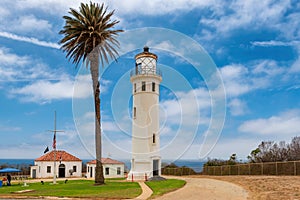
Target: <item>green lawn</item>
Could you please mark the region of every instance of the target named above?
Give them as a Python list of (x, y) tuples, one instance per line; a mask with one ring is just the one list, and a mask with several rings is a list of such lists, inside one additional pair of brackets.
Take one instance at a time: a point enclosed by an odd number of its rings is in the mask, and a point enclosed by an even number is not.
[[(94, 180), (69, 180), (66, 184), (62, 181), (58, 181), (56, 185), (54, 185), (50, 182), (45, 182), (43, 186), (40, 182), (36, 183), (28, 183), (29, 186), (23, 188), (22, 185), (14, 184), (11, 186), (4, 186), (0, 188), (0, 197), (9, 195), (13, 197), (14, 195), (19, 196), (46, 196), (69, 197), (87, 197), (110, 198), (132, 198), (136, 197), (141, 194), (142, 191), (138, 183), (134, 182), (126, 182), (124, 181), (118, 182), (115, 180), (107, 180), (105, 185), (98, 186), (94, 186)], [(12, 193), (21, 190), (35, 190), (27, 193), (17, 194)]]
[(162, 195), (169, 192), (173, 191), (182, 187), (187, 183), (183, 180), (173, 179), (166, 179), (168, 180), (158, 181), (154, 181), (144, 182), (152, 189), (153, 193), (151, 197), (161, 196)]

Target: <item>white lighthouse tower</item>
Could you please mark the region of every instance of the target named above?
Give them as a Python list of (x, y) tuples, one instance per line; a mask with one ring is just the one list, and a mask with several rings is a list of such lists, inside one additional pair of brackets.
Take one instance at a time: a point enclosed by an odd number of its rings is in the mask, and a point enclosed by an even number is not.
[(133, 92), (132, 131), (132, 152), (131, 169), (128, 175), (128, 180), (143, 180), (162, 175), (161, 174), (161, 159), (159, 151), (160, 147), (159, 126), (159, 86), (162, 79), (161, 74), (156, 65), (157, 61), (157, 55), (149, 52), (149, 48), (145, 46), (143, 52), (136, 55), (135, 58), (136, 63), (135, 68), (131, 73), (131, 77), (130, 80), (133, 86), (132, 94)]

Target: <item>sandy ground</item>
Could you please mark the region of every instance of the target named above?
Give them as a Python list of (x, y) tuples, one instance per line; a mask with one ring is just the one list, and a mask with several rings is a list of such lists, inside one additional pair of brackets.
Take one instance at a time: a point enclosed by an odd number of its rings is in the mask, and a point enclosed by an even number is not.
[[(238, 185), (242, 187), (248, 191), (249, 195), (248, 199), (251, 200), (300, 200), (300, 176), (221, 176), (223, 177), (217, 176), (209, 176), (204, 178), (215, 179), (230, 182)], [(202, 177), (204, 176), (199, 176)]]
[(175, 178), (184, 180), (188, 183), (182, 188), (173, 192), (164, 195), (155, 199), (160, 200), (172, 200), (176, 199), (193, 200), (202, 200), (200, 199), (207, 200), (246, 200), (248, 196), (248, 192), (242, 187), (232, 183), (224, 181), (217, 180), (206, 178), (200, 178), (180, 177), (175, 177)]

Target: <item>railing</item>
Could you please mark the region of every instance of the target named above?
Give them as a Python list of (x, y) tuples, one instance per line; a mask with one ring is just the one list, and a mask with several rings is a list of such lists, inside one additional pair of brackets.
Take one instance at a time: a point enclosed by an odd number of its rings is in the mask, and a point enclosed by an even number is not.
[(300, 161), (289, 161), (287, 162), (272, 162), (258, 163), (238, 164), (234, 165), (212, 166), (204, 166), (203, 169), (203, 174), (206, 175), (215, 175), (219, 176), (228, 175), (300, 175)]
[(130, 77), (138, 75), (153, 75), (162, 76), (162, 73), (160, 69), (158, 68), (155, 69), (157, 70), (146, 71), (145, 69), (137, 68), (132, 70), (131, 69), (130, 76)]

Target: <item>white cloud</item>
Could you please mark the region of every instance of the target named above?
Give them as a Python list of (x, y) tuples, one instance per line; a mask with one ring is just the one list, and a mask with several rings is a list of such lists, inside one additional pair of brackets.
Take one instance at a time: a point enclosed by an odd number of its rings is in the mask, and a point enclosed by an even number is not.
[(223, 9), (226, 7), (225, 11), (220, 12), (220, 6), (216, 6), (211, 8), (214, 14), (207, 18), (202, 18), (199, 23), (208, 27), (214, 28), (214, 31), (210, 33), (216, 36), (220, 34), (224, 35), (229, 33), (233, 30), (240, 28), (251, 27), (253, 29), (257, 28), (263, 25), (266, 26), (271, 27), (279, 23), (286, 10), (290, 7), (290, 0), (284, 0), (274, 3), (273, 0), (267, 0), (263, 1), (255, 0), (242, 1), (234, 0), (235, 1), (225, 2), (221, 3)]
[(269, 88), (274, 86), (272, 83), (276, 82), (276, 86), (278, 87), (286, 82), (286, 79), (289, 72), (289, 67), (280, 66), (277, 61), (273, 60), (253, 60), (252, 62), (246, 63), (247, 67), (243, 65), (234, 63), (223, 67), (220, 70), (223, 80), (225, 87), (226, 93), (228, 98), (233, 98), (252, 92), (256, 90)]
[[(3, 85), (10, 83), (10, 85), (6, 87), (2, 87), (1, 89), (6, 89), (9, 96), (20, 100), (24, 102), (34, 102), (42, 104), (47, 103), (53, 100), (77, 98), (87, 98), (92, 96), (92, 86), (90, 74), (77, 76), (76, 83), (76, 90), (74, 90), (74, 79), (60, 70), (54, 69), (54, 70), (39, 60), (35, 60), (29, 56), (22, 56), (12, 53), (10, 49), (2, 48), (0, 46), (0, 73), (1, 79), (0, 83)], [(106, 92), (110, 82), (106, 80), (103, 80), (101, 86), (102, 92)], [(22, 82), (22, 85), (17, 83)]]
[(163, 115), (161, 116), (163, 121), (174, 124), (180, 125), (184, 125), (188, 126), (190, 124), (207, 124), (207, 118), (210, 113), (209, 112), (211, 105), (211, 101), (209, 93), (205, 88), (198, 88), (185, 92), (175, 92), (176, 99), (163, 100), (160, 104)]
[(289, 40), (299, 40), (300, 34), (300, 22), (298, 19), (300, 18), (300, 14), (298, 10), (296, 8), (295, 10), (297, 11), (289, 13), (288, 13), (284, 20), (282, 22), (275, 25), (278, 30), (280, 30), (282, 36), (288, 39)]
[(300, 111), (298, 110), (289, 110), (276, 116), (272, 116), (268, 118), (262, 118), (246, 121), (242, 123), (238, 129), (241, 133), (242, 132), (261, 135), (286, 136), (292, 136), (300, 133), (300, 127), (299, 129), (300, 119)]
[(293, 64), (292, 64), (289, 72), (292, 73), (299, 73), (300, 71), (300, 54), (298, 58)]
[(0, 7), (0, 19), (1, 21), (5, 20), (5, 19), (9, 14), (9, 10), (5, 9), (4, 7)]
[(45, 64), (26, 55), (22, 56), (12, 53), (10, 49), (8, 49), (0, 47), (0, 74), (1, 78), (0, 79), (2, 83), (8, 82), (21, 81), (31, 81), (34, 79), (56, 79), (55, 71), (54, 70), (50, 70)]
[(236, 98), (232, 99), (231, 99), (228, 104), (231, 114), (231, 115), (236, 116), (240, 116), (245, 114), (248, 110), (246, 102)]
[(44, 80), (38, 80), (19, 88), (15, 88), (10, 91), (10, 95), (14, 96), (18, 96), (19, 99), (24, 102), (33, 102), (41, 104), (48, 103), (54, 100), (68, 99), (75, 98), (86, 98), (92, 95), (92, 91), (91, 82), (88, 75), (79, 76), (80, 83), (78, 83), (79, 87), (78, 86), (75, 93), (74, 90), (74, 82), (69, 76), (63, 75), (56, 81)]
[(52, 27), (52, 26), (47, 20), (39, 19), (32, 15), (29, 15), (25, 16), (19, 16), (19, 18), (15, 21), (10, 23), (18, 24), (18, 26), (12, 26), (7, 29), (8, 30), (24, 34), (29, 33), (32, 35), (36, 35), (42, 32), (43, 33), (51, 33)]
[(300, 43), (298, 42), (300, 41), (291, 41), (287, 42), (274, 40), (269, 40), (271, 41), (254, 41), (250, 43), (254, 46), (257, 46), (268, 47), (273, 46), (293, 46)]
[(291, 66), (289, 72), (289, 73), (293, 74), (294, 73), (299, 73), (300, 71), (300, 43), (298, 40), (294, 47), (296, 48), (298, 55), (298, 57), (297, 58)]
[[(261, 75), (262, 74), (268, 77), (273, 77), (282, 74), (286, 71), (284, 68), (278, 66), (277, 62), (273, 60), (263, 60), (259, 62), (255, 65), (255, 66), (252, 72), (256, 75), (257, 74)], [(264, 78), (266, 78), (265, 76)]]
[[(22, 66), (29, 63), (29, 57), (27, 56), (19, 56), (10, 52), (10, 50), (6, 48), (0, 47), (0, 57), (1, 65), (7, 66), (11, 65)], [(1, 75), (2, 77), (2, 74)]]
[(245, 66), (236, 64), (231, 64), (233, 65), (228, 65), (221, 68), (220, 72), (223, 79), (227, 96), (232, 97), (242, 95), (250, 91), (251, 90), (251, 86), (249, 82), (250, 82), (248, 76), (248, 70)]
[(19, 41), (26, 42), (41, 46), (53, 48), (58, 49), (61, 47), (56, 43), (49, 42), (38, 40), (37, 38), (29, 37), (20, 36), (15, 34), (2, 31), (0, 31), (0, 36), (3, 37), (10, 39), (16, 40)]
[(24, 87), (12, 89), (10, 92), (11, 95), (17, 95), (20, 100), (26, 102), (34, 102), (42, 104), (45, 103), (52, 101), (50, 100), (71, 98), (73, 94), (73, 81), (69, 79), (65, 79), (67, 80), (58, 81), (54, 81), (40, 80), (35, 82), (31, 84), (25, 85)]
[[(108, 5), (109, 9), (115, 9), (119, 14), (124, 15), (131, 14), (142, 15), (158, 15), (177, 12), (180, 11), (189, 11), (196, 8), (204, 8), (215, 5), (217, 3), (207, 0), (203, 1), (193, 0), (188, 1), (184, 0), (179, 0), (175, 2), (177, 3), (167, 1), (163, 2), (158, 0), (148, 1), (143, 2), (138, 0), (129, 0), (125, 2), (121, 1), (104, 1), (105, 5)], [(81, 2), (85, 3), (89, 3), (89, 0), (79, 0), (67, 1), (53, 0), (49, 1), (29, 0), (24, 0), (22, 1), (14, 1), (16, 2), (7, 1), (2, 5), (8, 8), (15, 8), (15, 10), (21, 11), (31, 9), (37, 9), (41, 10), (57, 15), (57, 13), (66, 14), (69, 7), (77, 9), (79, 8)]]
[(34, 0), (24, 0), (20, 1), (16, 1), (10, 6), (14, 6), (17, 10), (27, 10), (32, 9), (36, 10), (36, 9), (44, 11), (54, 15), (61, 14), (67, 14), (67, 11), (70, 7), (75, 8), (77, 9), (80, 5), (81, 1), (82, 2), (88, 3), (90, 1), (86, 0), (76, 0), (70, 1), (50, 0), (44, 1)]
[(106, 132), (106, 131), (109, 132), (119, 132), (121, 131), (117, 124), (115, 122), (109, 121), (103, 121), (102, 124), (103, 131)]
[(192, 10), (196, 8), (203, 8), (214, 5), (214, 2), (207, 0), (202, 1), (194, 0), (187, 1), (185, 0), (177, 0), (176, 3), (175, 3), (171, 1), (161, 1), (157, 0), (149, 1), (130, 0), (128, 1), (107, 1), (107, 4), (118, 11), (118, 13), (126, 15), (126, 14), (149, 15), (160, 15), (182, 11), (188, 11)]

